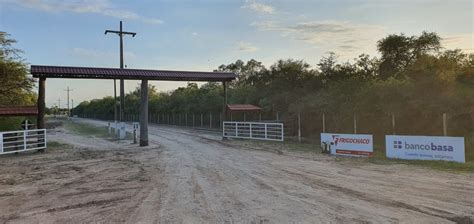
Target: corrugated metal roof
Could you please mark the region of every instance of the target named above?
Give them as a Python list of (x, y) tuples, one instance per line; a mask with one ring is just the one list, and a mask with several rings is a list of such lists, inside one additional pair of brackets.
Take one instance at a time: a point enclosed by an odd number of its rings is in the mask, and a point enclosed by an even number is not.
[(0, 116), (18, 116), (37, 115), (38, 113), (38, 111), (36, 106), (0, 106)]
[(263, 109), (259, 107), (254, 105), (248, 104), (228, 104), (227, 107), (230, 111), (259, 111)]
[(232, 81), (238, 76), (234, 73), (222, 72), (206, 72), (184, 71), (157, 70), (135, 69), (104, 68), (90, 67), (53, 66), (31, 65), (31, 74), (36, 78), (42, 77), (49, 78), (70, 78), (93, 79), (128, 79), (139, 80), (143, 79), (154, 80), (183, 81)]

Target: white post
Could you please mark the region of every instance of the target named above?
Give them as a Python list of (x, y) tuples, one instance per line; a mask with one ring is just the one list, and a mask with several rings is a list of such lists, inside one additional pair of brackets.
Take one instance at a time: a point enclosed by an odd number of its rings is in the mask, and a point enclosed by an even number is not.
[(235, 136), (238, 137), (238, 124), (239, 123), (235, 122)]
[(283, 124), (280, 125), (281, 129), (281, 140), (284, 141), (284, 129)]
[(322, 125), (323, 133), (326, 133), (325, 116), (325, 113), (323, 113), (322, 118)]
[(354, 134), (357, 134), (357, 123), (356, 116), (355, 114), (353, 118), (354, 128)]
[(0, 153), (3, 153), (3, 133), (0, 133)]
[(299, 111), (298, 116), (297, 120), (298, 118), (298, 141), (301, 142), (301, 115)]
[(253, 138), (252, 129), (252, 123), (250, 123), (250, 138)]
[(443, 132), (444, 136), (447, 136), (447, 114), (445, 113), (443, 113)]
[(28, 149), (27, 148), (27, 141), (26, 136), (27, 138), (27, 131), (24, 131), (23, 134), (23, 138), (24, 150)]

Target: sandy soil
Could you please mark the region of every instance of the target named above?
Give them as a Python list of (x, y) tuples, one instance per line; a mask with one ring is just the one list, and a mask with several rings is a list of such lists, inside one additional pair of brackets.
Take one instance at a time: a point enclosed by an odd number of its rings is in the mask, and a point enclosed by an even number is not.
[[(170, 127), (150, 126), (150, 147), (142, 148), (123, 142), (112, 142), (107, 140), (74, 135), (60, 128), (47, 135), (51, 140), (70, 143), (75, 147), (61, 150), (50, 150), (43, 154), (31, 153), (0, 157), (1, 170), (0, 177), (0, 222), (24, 223), (29, 222), (59, 222), (76, 223), (80, 222), (175, 223), (368, 223), (472, 223), (474, 219), (474, 174), (458, 174), (403, 165), (374, 165), (355, 160), (351, 162), (337, 162), (334, 157), (309, 153), (289, 153), (281, 149), (274, 150), (272, 145), (256, 151), (257, 146), (245, 141), (220, 141), (219, 135), (200, 131)], [(96, 125), (105, 125), (103, 121), (81, 120), (75, 122), (86, 122)]]

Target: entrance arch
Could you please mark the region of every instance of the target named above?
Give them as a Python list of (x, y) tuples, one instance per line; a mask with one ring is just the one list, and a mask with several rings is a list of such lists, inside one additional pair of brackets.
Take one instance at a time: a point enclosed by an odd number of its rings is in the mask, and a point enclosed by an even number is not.
[(61, 66), (35, 65), (31, 65), (30, 73), (39, 80), (37, 105), (38, 109), (37, 122), (38, 128), (44, 128), (45, 104), (45, 86), (47, 78), (89, 79), (113, 79), (136, 80), (141, 80), (140, 124), (140, 146), (148, 146), (148, 80), (171, 81), (199, 81), (222, 82), (224, 91), (223, 98), (223, 122), (225, 119), (227, 100), (227, 82), (235, 80), (237, 76), (235, 73), (223, 72), (207, 72), (185, 71), (159, 70), (137, 69), (104, 68), (94, 67), (83, 67)]

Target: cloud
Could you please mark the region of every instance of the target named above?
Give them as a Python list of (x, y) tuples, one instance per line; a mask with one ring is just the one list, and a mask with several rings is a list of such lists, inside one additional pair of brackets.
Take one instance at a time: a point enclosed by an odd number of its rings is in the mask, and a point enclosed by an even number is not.
[(258, 48), (254, 46), (249, 43), (245, 42), (239, 42), (236, 49), (237, 51), (246, 52), (254, 52), (258, 50)]
[(467, 53), (474, 53), (474, 34), (470, 33), (466, 33), (462, 34), (457, 34), (442, 36), (442, 41), (441, 39), (442, 46), (448, 49), (460, 49)]
[(314, 21), (300, 22), (293, 24), (282, 24), (275, 21), (263, 21), (251, 23), (251, 25), (262, 31), (274, 31), (280, 33), (281, 36), (291, 38), (295, 40), (299, 40), (318, 48), (324, 48), (328, 51), (334, 51), (337, 53), (342, 55), (359, 50), (363, 51), (368, 48), (374, 48), (376, 41), (383, 37), (385, 34), (385, 28), (381, 26), (366, 24), (357, 24), (341, 21)]
[(197, 36), (199, 34), (196, 32), (192, 32), (192, 36)]
[(48, 12), (70, 12), (82, 14), (85, 13), (92, 13), (112, 17), (123, 19), (135, 20), (139, 20), (146, 23), (153, 24), (160, 24), (164, 21), (157, 19), (153, 18), (149, 18), (141, 16), (136, 13), (131, 11), (118, 9), (114, 6), (110, 4), (108, 0), (87, 0), (69, 1), (47, 0), (4, 0), (1, 2), (11, 3), (26, 8)]
[(247, 0), (245, 4), (242, 7), (242, 8), (251, 10), (252, 11), (263, 14), (274, 14), (275, 12), (275, 8), (270, 5), (265, 4), (257, 2), (256, 0)]

